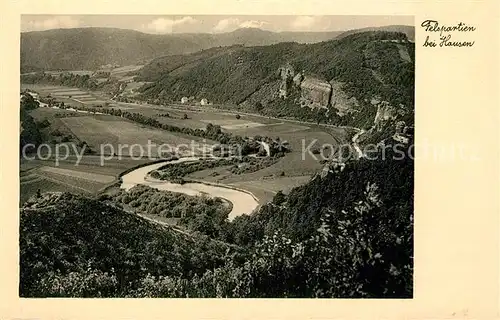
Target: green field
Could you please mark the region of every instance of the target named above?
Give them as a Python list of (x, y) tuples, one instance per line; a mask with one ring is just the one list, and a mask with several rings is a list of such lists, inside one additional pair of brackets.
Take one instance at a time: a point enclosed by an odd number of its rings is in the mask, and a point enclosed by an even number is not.
[(60, 160), (57, 166), (54, 156), (47, 160), (33, 160), (21, 159), (20, 168), (20, 199), (22, 204), (32, 196), (35, 195), (38, 189), (44, 192), (62, 192), (66, 191), (74, 193), (85, 194), (95, 194), (118, 181), (119, 175), (126, 170), (148, 162), (150, 162), (146, 159), (140, 160), (135, 160), (125, 157), (121, 159), (116, 158), (107, 160), (101, 166), (100, 156), (87, 155), (82, 158), (78, 165), (76, 156), (71, 156), (64, 160)]
[(77, 75), (92, 75), (94, 72), (90, 70), (73, 70), (69, 71), (47, 71), (45, 72), (51, 75), (57, 75), (61, 74), (66, 73)]
[(110, 72), (111, 74), (111, 76), (122, 76), (130, 72), (132, 72), (137, 71), (143, 67), (143, 65), (126, 65), (128, 66), (124, 66), (112, 69)]
[(92, 192), (82, 190), (67, 184), (62, 181), (58, 182), (51, 180), (42, 176), (36, 175), (32, 175), (30, 180), (25, 181), (20, 183), (20, 203), (25, 203), (28, 199), (36, 194), (39, 189), (42, 192), (68, 192), (80, 194), (89, 194)]
[[(160, 151), (159, 145), (165, 145), (165, 150), (177, 148), (186, 149), (194, 143), (196, 150), (204, 143), (203, 139), (143, 126), (118, 117), (106, 115), (91, 115), (93, 116), (70, 117), (61, 119), (64, 123), (81, 141), (86, 141), (96, 152), (107, 154), (112, 150), (118, 155), (137, 156), (147, 151), (149, 142), (152, 156), (157, 156)], [(213, 141), (206, 141), (207, 144), (213, 144)]]
[(105, 101), (102, 96), (97, 95), (95, 92), (91, 92), (76, 88), (59, 86), (48, 85), (26, 84), (21, 84), (21, 89), (29, 89), (38, 92), (41, 96), (45, 96), (50, 95), (58, 100), (70, 105), (102, 105)]
[[(308, 154), (301, 151), (315, 141), (313, 147), (320, 149), (324, 146), (329, 146), (324, 155), (328, 157), (331, 145), (335, 147), (348, 142), (349, 134), (342, 128), (325, 128), (320, 126), (283, 120), (271, 119), (264, 117), (241, 115), (240, 119), (236, 119), (235, 114), (221, 111), (182, 111), (176, 108), (162, 107), (149, 108), (144, 105), (128, 111), (133, 112), (138, 112), (152, 116), (161, 113), (169, 113), (171, 118), (157, 117), (158, 121), (164, 122), (179, 126), (184, 126), (192, 128), (203, 128), (208, 122), (221, 125), (222, 129), (243, 136), (267, 136), (273, 138), (279, 137), (282, 141), (286, 141), (290, 144), (292, 151), (288, 153), (276, 163), (268, 167), (255, 172), (236, 175), (232, 174), (227, 167), (208, 169), (190, 174), (186, 177), (211, 182), (217, 182), (237, 186), (252, 192), (260, 199), (269, 199), (279, 190), (287, 191), (296, 186), (307, 182), (310, 177), (321, 170), (323, 166), (319, 161), (323, 158), (318, 154), (315, 158)], [(189, 120), (180, 120), (173, 117), (179, 117), (184, 113), (188, 114)]]

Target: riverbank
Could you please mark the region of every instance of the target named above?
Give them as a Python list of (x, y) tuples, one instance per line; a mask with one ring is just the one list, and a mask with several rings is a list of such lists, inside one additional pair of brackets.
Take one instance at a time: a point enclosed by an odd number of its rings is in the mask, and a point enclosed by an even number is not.
[(139, 184), (145, 185), (156, 189), (186, 194), (186, 195), (197, 196), (203, 194), (209, 195), (211, 197), (221, 198), (232, 203), (231, 211), (229, 212), (228, 219), (232, 220), (236, 217), (245, 214), (250, 214), (257, 210), (259, 206), (258, 198), (250, 192), (236, 187), (212, 183), (208, 183), (204, 181), (195, 181), (182, 184), (178, 184), (151, 178), (148, 173), (167, 164), (179, 163), (199, 160), (199, 158), (193, 157), (187, 157), (176, 160), (159, 162), (140, 167), (129, 172), (121, 176), (121, 181), (120, 188), (127, 190)]

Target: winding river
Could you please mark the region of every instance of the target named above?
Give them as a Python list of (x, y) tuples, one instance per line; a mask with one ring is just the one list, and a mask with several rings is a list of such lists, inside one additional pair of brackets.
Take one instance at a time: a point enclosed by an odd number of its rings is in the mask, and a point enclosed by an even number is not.
[(258, 204), (257, 200), (250, 194), (245, 192), (227, 187), (203, 184), (204, 183), (192, 183), (178, 184), (154, 179), (148, 176), (148, 173), (161, 167), (167, 164), (173, 164), (177, 163), (197, 161), (200, 158), (192, 157), (187, 157), (176, 160), (162, 162), (140, 167), (122, 176), (122, 181), (121, 188), (127, 190), (139, 184), (145, 185), (160, 190), (182, 193), (188, 195), (194, 196), (199, 195), (206, 194), (212, 197), (219, 197), (231, 202), (233, 206), (227, 219), (232, 220), (236, 217), (245, 214), (250, 214), (253, 210), (257, 208)]
[[(199, 183), (192, 183), (178, 184), (154, 179), (148, 176), (149, 172), (157, 169), (167, 164), (197, 161), (201, 159), (194, 157), (186, 157), (177, 160), (160, 162), (138, 168), (122, 176), (122, 181), (121, 188), (127, 190), (139, 184), (146, 185), (155, 189), (181, 193), (192, 196), (206, 194), (212, 197), (222, 198), (232, 203), (232, 209), (228, 216), (230, 221), (236, 217), (245, 214), (249, 214), (258, 207), (258, 201), (249, 193), (228, 187), (218, 186)], [(45, 103), (39, 101), (38, 96), (34, 94), (30, 93), (40, 105), (42, 107), (50, 107)], [(75, 109), (70, 107), (63, 110), (84, 113), (90, 113), (87, 111)], [(59, 109), (59, 107), (53, 106), (52, 109)], [(99, 111), (92, 114), (102, 114)]]

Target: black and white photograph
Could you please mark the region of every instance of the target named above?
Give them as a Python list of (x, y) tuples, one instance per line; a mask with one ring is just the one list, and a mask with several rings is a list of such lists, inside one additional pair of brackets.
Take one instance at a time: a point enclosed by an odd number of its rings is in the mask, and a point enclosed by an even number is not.
[[(415, 16), (406, 15), (176, 15), (106, 14), (97, 15), (21, 14), (20, 23), (20, 94), (19, 150), (19, 298), (291, 298), (414, 299), (414, 221), (419, 216), (414, 214), (415, 46)], [(437, 21), (427, 20), (428, 29), (438, 28)]]

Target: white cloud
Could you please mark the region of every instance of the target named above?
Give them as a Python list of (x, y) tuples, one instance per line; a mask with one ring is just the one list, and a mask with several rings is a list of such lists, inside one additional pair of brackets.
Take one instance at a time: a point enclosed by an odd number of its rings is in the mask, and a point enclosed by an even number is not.
[(239, 27), (244, 28), (261, 28), (268, 24), (269, 23), (265, 21), (249, 20), (248, 20), (241, 23), (240, 23)]
[(321, 24), (322, 20), (320, 16), (297, 16), (291, 23), (291, 28), (295, 30), (308, 30), (317, 29), (321, 27)]
[(172, 19), (158, 18), (154, 20), (147, 24), (142, 25), (142, 30), (157, 33), (171, 33), (176, 25), (177, 26), (189, 24), (195, 24), (199, 22), (199, 21), (189, 16), (178, 19)]
[(214, 26), (213, 31), (216, 32), (223, 32), (236, 28), (239, 22), (239, 20), (235, 18), (227, 18), (229, 19), (225, 19), (221, 20)]
[(65, 28), (75, 28), (81, 26), (81, 22), (73, 17), (67, 16), (55, 16), (55, 17), (42, 20), (33, 20), (26, 22), (25, 29), (29, 31), (35, 31), (52, 29)]
[(265, 21), (253, 20), (246, 20), (242, 21), (236, 18), (226, 18), (228, 19), (223, 19), (218, 22), (213, 28), (213, 32), (228, 32), (233, 31), (239, 28), (261, 28), (270, 23)]

